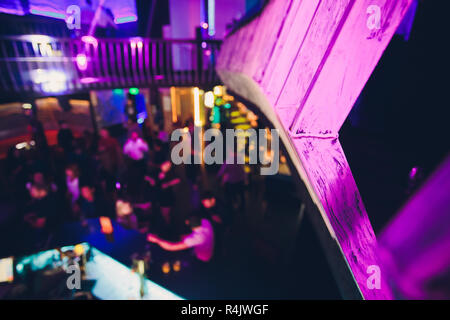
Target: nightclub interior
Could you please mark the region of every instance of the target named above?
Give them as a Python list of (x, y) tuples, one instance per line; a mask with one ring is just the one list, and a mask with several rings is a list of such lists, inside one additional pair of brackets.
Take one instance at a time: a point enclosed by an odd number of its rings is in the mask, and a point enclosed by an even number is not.
[(450, 300), (450, 147), (448, 131), (448, 76), (443, 67), (448, 51), (439, 47), (447, 40), (444, 2), (415, 0), (9, 0), (0, 0), (0, 289), (0, 300), (427, 300)]

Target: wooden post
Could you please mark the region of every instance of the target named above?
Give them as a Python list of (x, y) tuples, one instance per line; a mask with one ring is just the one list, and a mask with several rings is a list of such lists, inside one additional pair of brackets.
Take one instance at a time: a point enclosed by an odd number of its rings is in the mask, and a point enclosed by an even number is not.
[(383, 282), (381, 288), (374, 289), (367, 286), (368, 270), (380, 264), (378, 257), (376, 239), (346, 158), (338, 140), (338, 131), (375, 67), (406, 12), (412, 0), (321, 0), (300, 1), (272, 0), (266, 7), (260, 16), (225, 40), (218, 60), (217, 71), (222, 80), (230, 89), (259, 107), (279, 131), (280, 136), (297, 170), (301, 185), (307, 190), (310, 204), (307, 210), (311, 215), (342, 293), (346, 298), (387, 299), (392, 297), (389, 287)]

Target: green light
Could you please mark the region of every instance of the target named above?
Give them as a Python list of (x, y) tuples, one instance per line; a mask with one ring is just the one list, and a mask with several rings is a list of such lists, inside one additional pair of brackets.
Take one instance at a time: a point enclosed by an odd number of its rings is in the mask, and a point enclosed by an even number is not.
[(212, 117), (213, 119), (211, 120), (213, 124), (214, 123), (220, 123), (220, 108), (216, 106), (213, 108)]
[(114, 89), (113, 92), (115, 94), (123, 94), (123, 89)]
[(131, 88), (130, 87), (129, 92), (131, 95), (135, 95), (139, 94), (139, 89), (137, 88)]
[(230, 109), (231, 107), (232, 106), (228, 103), (224, 105), (225, 110), (226, 109)]

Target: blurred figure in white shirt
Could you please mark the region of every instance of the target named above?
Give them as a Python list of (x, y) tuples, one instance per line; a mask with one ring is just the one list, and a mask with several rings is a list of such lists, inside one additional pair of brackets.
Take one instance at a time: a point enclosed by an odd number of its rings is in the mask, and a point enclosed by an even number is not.
[(146, 153), (147, 153), (149, 149), (147, 144), (143, 139), (139, 137), (139, 134), (135, 131), (133, 132), (132, 132), (129, 139), (125, 143), (123, 151), (126, 156), (135, 161), (139, 161), (144, 159)]
[(146, 156), (149, 150), (148, 144), (139, 136), (138, 132), (132, 131), (130, 135), (124, 146), (123, 151), (128, 159), (128, 191), (132, 197), (137, 196), (142, 189), (144, 182), (144, 178), (146, 170)]

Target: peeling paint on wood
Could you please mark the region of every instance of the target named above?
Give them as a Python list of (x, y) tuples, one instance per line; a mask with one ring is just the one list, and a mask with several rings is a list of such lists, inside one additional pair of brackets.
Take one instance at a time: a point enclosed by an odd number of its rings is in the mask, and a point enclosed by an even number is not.
[(334, 230), (337, 240), (358, 284), (366, 299), (381, 298), (385, 299), (392, 298), (385, 282), (381, 290), (369, 290), (366, 285), (368, 276), (367, 267), (373, 265), (382, 266), (377, 256), (377, 245), (374, 233), (344, 153), (338, 140), (310, 138), (295, 139), (294, 143), (299, 154), (301, 162), (304, 167), (316, 193)]
[[(375, 236), (352, 175), (339, 141), (322, 137), (335, 135), (350, 111), (356, 99), (376, 65), (412, 0), (306, 0), (300, 1), (272, 0), (260, 16), (225, 41), (220, 55), (217, 70), (225, 84), (232, 90), (261, 108), (278, 129), (283, 130), (282, 139), (298, 171), (321, 215), (322, 223), (338, 246), (331, 246), (339, 250), (363, 297), (367, 299), (384, 299), (392, 297), (386, 283), (380, 291), (367, 289), (367, 266), (378, 263)], [(381, 10), (380, 29), (374, 30), (367, 28), (367, 8), (371, 5), (378, 5)], [(301, 139), (296, 133), (303, 133)]]

